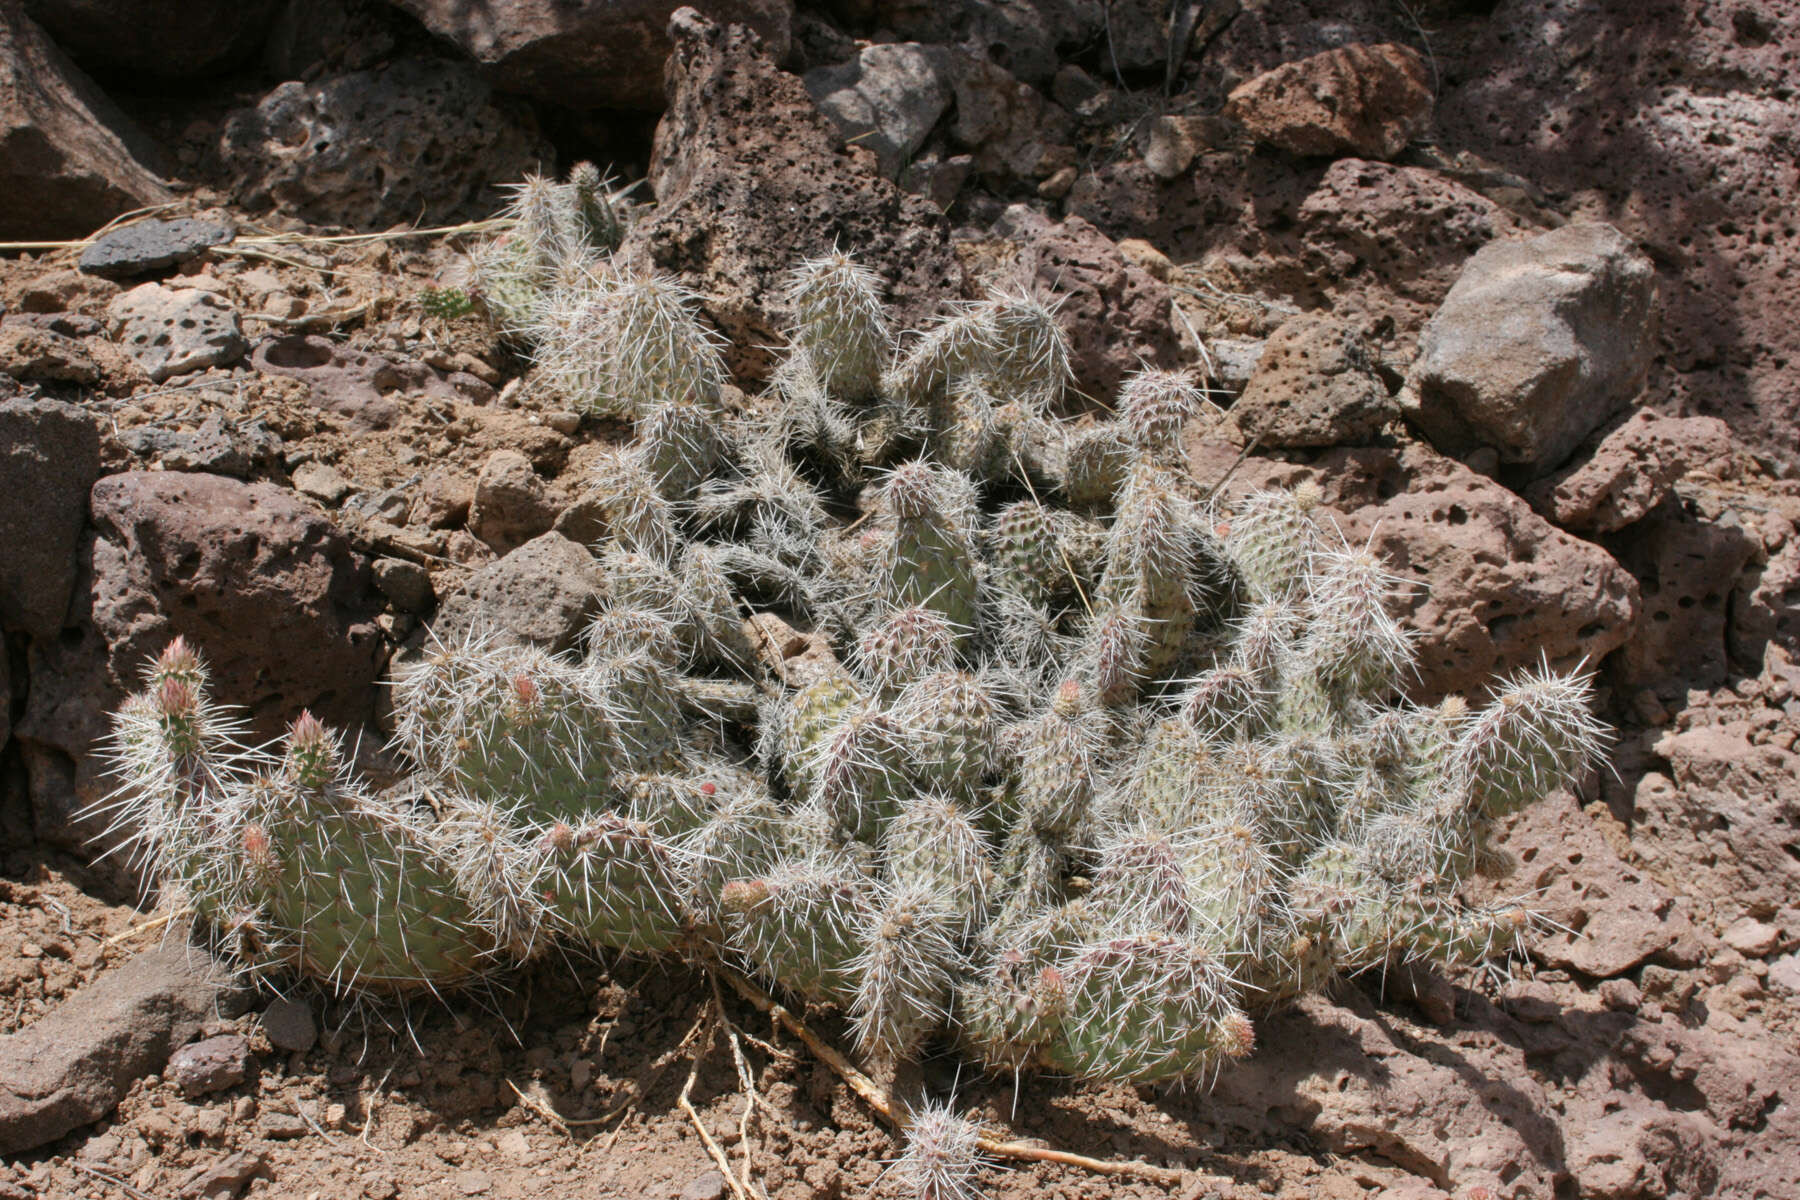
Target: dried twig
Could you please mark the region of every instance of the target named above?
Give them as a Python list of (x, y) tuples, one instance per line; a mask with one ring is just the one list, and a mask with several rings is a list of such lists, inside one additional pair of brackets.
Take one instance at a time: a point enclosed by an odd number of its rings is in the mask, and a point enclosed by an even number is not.
[(712, 1137), (690, 1099), (700, 1068), (712, 1044), (717, 1029), (724, 1024), (723, 1012), (715, 993), (715, 999), (707, 1003), (707, 1015), (714, 1019), (706, 1023), (707, 1034), (695, 1051), (689, 1073), (678, 1098), (678, 1105), (688, 1116), (709, 1155), (719, 1168), (724, 1178), (738, 1200), (756, 1200), (737, 1177), (728, 1158)]
[[(721, 972), (743, 998), (787, 1028), (844, 1080), (847, 1085), (896, 1130), (905, 1131), (907, 1118), (881, 1087), (811, 1029), (802, 1020), (752, 983), (732, 972)], [(1079, 1168), (1097, 1174), (1135, 1177), (1170, 1186), (1183, 1183), (1185, 1172), (1134, 1161), (1108, 1161), (1044, 1147), (983, 1137), (979, 1140), (982, 1151), (995, 1157), (1024, 1161), (1047, 1162)]]
[(186, 905), (172, 910), (121, 933), (106, 939), (100, 944), (103, 951), (139, 935), (158, 929), (172, 922), (192, 914), (194, 910)]
[(139, 1200), (156, 1200), (152, 1196), (110, 1173), (76, 1160), (68, 1160), (68, 1165), (81, 1172), (112, 1185)]

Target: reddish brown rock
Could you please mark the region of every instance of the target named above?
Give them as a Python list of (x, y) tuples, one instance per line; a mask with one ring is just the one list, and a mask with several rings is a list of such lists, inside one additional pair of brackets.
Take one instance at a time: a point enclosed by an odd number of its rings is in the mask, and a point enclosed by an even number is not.
[(19, 0), (0, 0), (0, 240), (83, 237), (122, 212), (169, 200), (170, 194), (156, 171), (162, 157), (154, 145), (50, 40), (26, 14)]
[(174, 1047), (186, 1041), (215, 1010), (224, 973), (209, 957), (182, 944), (146, 952), (101, 976), (50, 1013), (22, 1031), (0, 1039), (0, 1154), (17, 1155), (108, 1115), (138, 1078), (160, 1069)]
[(98, 829), (76, 821), (74, 814), (103, 797), (112, 785), (99, 752), (118, 703), (139, 685), (144, 664), (178, 634), (186, 637), (208, 658), (218, 700), (242, 707), (259, 735), (270, 736), (307, 707), (332, 724), (356, 730), (372, 720), (385, 645), (374, 620), (383, 603), (371, 586), (368, 564), (333, 525), (290, 491), (209, 474), (130, 472), (101, 479), (89, 500), (96, 531), (84, 548), (68, 628), (57, 638), (34, 639), (28, 659), (32, 688), (15, 736), (23, 747), (39, 837), (78, 847)]
[(1304, 314), (1288, 319), (1271, 335), (1245, 388), (1229, 410), (1242, 434), (1269, 448), (1332, 446), (1365, 442), (1398, 414), (1385, 386), (1374, 370), (1370, 350), (1353, 331), (1326, 315)]
[[(1416, 694), (1481, 693), (1495, 676), (1548, 662), (1564, 669), (1598, 661), (1633, 636), (1639, 601), (1637, 582), (1603, 549), (1555, 529), (1508, 489), (1417, 442), (1393, 447), (1337, 448), (1302, 466), (1251, 457), (1226, 482), (1226, 494), (1233, 497), (1257, 487), (1290, 486), (1311, 478), (1323, 488), (1326, 505), (1353, 543), (1367, 543), (1408, 586), (1393, 610), (1419, 634)], [(1238, 456), (1239, 445), (1201, 440), (1190, 445), (1191, 467), (1202, 482), (1222, 478)]]
[(1363, 158), (1392, 159), (1430, 126), (1433, 98), (1424, 62), (1414, 50), (1397, 44), (1346, 46), (1282, 65), (1233, 89), (1225, 107), (1225, 115), (1239, 120), (1258, 140), (1296, 154), (1316, 156), (1352, 155)]
[(1512, 875), (1487, 886), (1497, 902), (1523, 893), (1532, 896), (1531, 909), (1548, 919), (1549, 928), (1531, 940), (1531, 955), (1553, 967), (1600, 979), (1624, 974), (1695, 933), (1684, 903), (1640, 868), (1627, 863), (1602, 830), (1601, 822), (1611, 819), (1581, 810), (1566, 793), (1558, 793), (1528, 808), (1510, 821), (1503, 848), (1519, 863)]
[(431, 630), (437, 639), (451, 645), (472, 634), (484, 634), (560, 652), (572, 649), (600, 606), (606, 590), (605, 573), (590, 552), (557, 532), (546, 532), (475, 572), (463, 585), (443, 600)]
[(1141, 266), (1129, 261), (1111, 240), (1079, 216), (1056, 222), (1026, 205), (1013, 205), (994, 226), (994, 234), (1018, 243), (1017, 275), (1041, 298), (1057, 305), (1057, 319), (1068, 339), (1075, 387), (1089, 395), (1110, 401), (1121, 379), (1142, 365), (1169, 367), (1180, 361), (1182, 346), (1171, 320), (1170, 289)]
[[(19, 398), (0, 404), (0, 494), (16, 499), (0, 508), (0, 603), (0, 625), (47, 639), (64, 625), (76, 580), (77, 549), (87, 512), (88, 493), (100, 471), (100, 430), (94, 419), (80, 408), (52, 400)], [(16, 501), (29, 496), (29, 504)]]
[(702, 293), (704, 311), (729, 339), (728, 361), (735, 374), (760, 379), (773, 365), (768, 348), (782, 342), (787, 274), (800, 259), (843, 246), (885, 278), (898, 322), (914, 326), (925, 322), (942, 298), (960, 295), (963, 277), (941, 215), (926, 199), (904, 193), (879, 175), (871, 152), (844, 145), (837, 130), (817, 109), (799, 79), (778, 69), (761, 40), (744, 26), (721, 26), (685, 9), (669, 25), (675, 48), (668, 70), (669, 107), (657, 128), (649, 177), (658, 205), (628, 236), (620, 255), (634, 267), (675, 273)]
[(468, 511), (469, 530), (502, 555), (549, 530), (555, 522), (558, 514), (545, 481), (536, 473), (528, 457), (514, 450), (498, 450), (488, 458), (475, 482), (472, 503)]
[(1714, 906), (1716, 922), (1723, 924), (1741, 915), (1766, 917), (1794, 907), (1800, 892), (1800, 862), (1791, 851), (1795, 829), (1800, 827), (1800, 756), (1777, 743), (1758, 740), (1749, 721), (1735, 721), (1666, 734), (1655, 746), (1656, 754), (1668, 762), (1668, 774), (1650, 772), (1636, 785), (1634, 842), (1650, 868), (1668, 885), (1705, 897)]
[(1742, 574), (1758, 547), (1739, 524), (1697, 519), (1670, 500), (1644, 521), (1605, 540), (1622, 565), (1640, 582), (1642, 597), (1640, 626), (1612, 663), (1621, 682), (1655, 689), (1669, 700), (1684, 700), (1690, 688), (1718, 686), (1731, 675), (1731, 649), (1728, 634), (1730, 600)]
[[(1253, 1130), (1300, 1127), (1337, 1154), (1375, 1154), (1445, 1189), (1487, 1187), (1499, 1195), (1549, 1194), (1554, 1166), (1549, 1096), (1525, 1068), (1522, 1054), (1487, 1037), (1479, 1069), (1469, 1069), (1466, 1046), (1453, 1055), (1428, 1055), (1351, 988), (1340, 1007), (1319, 996), (1304, 997), (1293, 1009), (1261, 1023), (1255, 1057), (1223, 1070), (1208, 1105)], [(1487, 1084), (1486, 1079), (1506, 1079), (1504, 1087)], [(1520, 1190), (1501, 1191), (1502, 1180)]]
[(1605, 436), (1589, 458), (1530, 486), (1523, 494), (1534, 508), (1561, 527), (1592, 533), (1608, 533), (1640, 520), (1661, 502), (1672, 485), (1690, 470), (1729, 452), (1733, 445), (1729, 427), (1716, 418), (1668, 418), (1642, 410)]

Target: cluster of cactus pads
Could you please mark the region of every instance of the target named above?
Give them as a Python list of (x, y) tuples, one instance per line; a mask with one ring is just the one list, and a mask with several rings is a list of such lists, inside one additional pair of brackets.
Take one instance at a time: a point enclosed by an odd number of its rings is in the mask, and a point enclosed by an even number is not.
[[(1109, 416), (1066, 417), (1067, 350), (1051, 311), (1022, 291), (959, 306), (918, 336), (895, 336), (876, 276), (842, 253), (803, 263), (792, 273), (790, 346), (764, 398), (728, 405), (719, 346), (696, 319), (696, 298), (669, 280), (622, 278), (607, 258), (619, 221), (593, 174), (521, 187), (513, 235), (482, 258), (486, 303), (535, 354), (548, 387), (635, 427), (590, 480), (610, 532), (597, 547), (610, 587), (580, 656), (556, 656), (489, 636), (434, 647), (396, 679), (397, 747), (416, 769), (408, 783), (376, 793), (351, 775), (339, 736), (302, 716), (282, 746), (253, 751), (209, 697), (200, 656), (177, 642), (118, 716), (122, 816), (139, 834), (168, 901), (190, 907), (247, 965), (283, 968), (359, 995), (443, 992), (564, 944), (723, 961), (807, 1001), (839, 1007), (866, 1053), (903, 1058), (946, 1036), (986, 1066), (1133, 1082), (1198, 1077), (1253, 1047), (1252, 1018), (1346, 972), (1407, 960), (1471, 963), (1512, 947), (1527, 915), (1460, 903), (1461, 881), (1506, 868), (1489, 839), (1495, 820), (1569, 781), (1598, 745), (1586, 680), (1539, 672), (1499, 686), (1488, 708), (1400, 701), (1412, 660), (1381, 564), (1319, 517), (1317, 489), (1252, 494), (1228, 510), (1183, 469), (1183, 429), (1213, 413), (1191, 375), (1146, 369), (1125, 383)], [(836, 650), (790, 668), (750, 613), (774, 612)]]

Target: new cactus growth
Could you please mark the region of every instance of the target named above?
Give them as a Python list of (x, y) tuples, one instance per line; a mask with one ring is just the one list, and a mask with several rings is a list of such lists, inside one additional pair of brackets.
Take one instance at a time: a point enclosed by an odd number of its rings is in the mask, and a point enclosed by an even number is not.
[[(608, 592), (579, 658), (477, 639), (435, 648), (396, 680), (397, 747), (417, 768), (413, 786), (377, 797), (352, 779), (335, 735), (305, 718), (275, 753), (252, 752), (211, 699), (200, 655), (176, 642), (117, 716), (120, 813), (165, 891), (256, 966), (275, 964), (350, 991), (444, 990), (540, 952), (554, 939), (637, 953), (673, 952), (724, 960), (806, 1000), (842, 1006), (867, 1053), (905, 1058), (946, 1035), (987, 1066), (1115, 1080), (1202, 1078), (1253, 1047), (1252, 1018), (1346, 971), (1408, 958), (1466, 962), (1508, 947), (1528, 920), (1519, 909), (1468, 910), (1454, 896), (1466, 875), (1499, 868), (1492, 822), (1571, 780), (1599, 746), (1586, 679), (1542, 672), (1502, 686), (1488, 708), (1404, 704), (1412, 647), (1387, 610), (1394, 583), (1370, 553), (1342, 543), (1313, 484), (1215, 505), (1178, 464), (1183, 428), (1210, 410), (1190, 375), (1146, 370), (1125, 383), (1115, 419), (1057, 417), (1069, 360), (1053, 311), (1023, 292), (962, 306), (918, 337), (895, 338), (876, 276), (842, 253), (801, 264), (790, 285), (791, 347), (758, 416), (727, 416), (718, 403), (725, 367), (694, 296), (668, 280), (624, 278), (607, 259), (619, 213), (592, 171), (561, 185), (532, 180), (517, 190), (514, 234), (483, 257), (489, 310), (534, 341), (548, 380), (579, 404), (636, 421), (634, 437), (594, 470)], [(839, 658), (793, 678), (741, 618), (763, 608), (824, 636)], [(913, 1165), (921, 1195), (959, 1195), (954, 1131), (941, 1121)]]

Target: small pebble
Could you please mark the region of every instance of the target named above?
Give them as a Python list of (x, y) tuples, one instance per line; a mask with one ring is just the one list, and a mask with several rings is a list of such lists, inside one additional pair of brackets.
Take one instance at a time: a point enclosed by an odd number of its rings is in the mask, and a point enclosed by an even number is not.
[(280, 997), (268, 1006), (263, 1015), (262, 1022), (265, 1034), (272, 1045), (281, 1050), (293, 1052), (306, 1052), (317, 1042), (317, 1028), (309, 1006), (297, 1000)]

